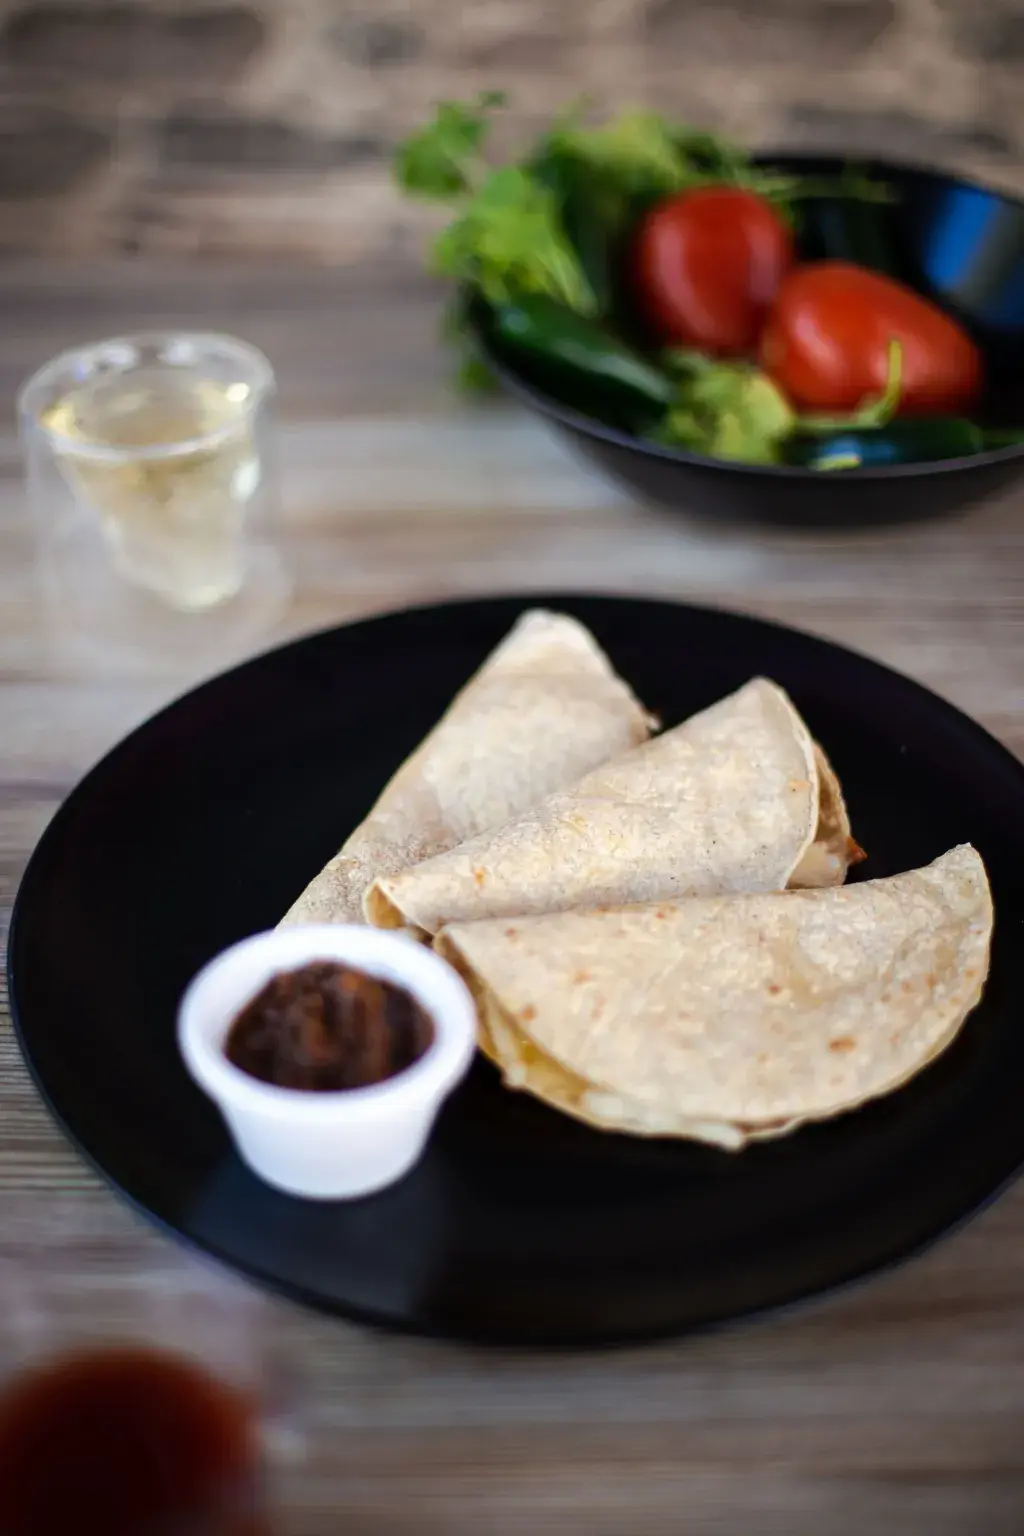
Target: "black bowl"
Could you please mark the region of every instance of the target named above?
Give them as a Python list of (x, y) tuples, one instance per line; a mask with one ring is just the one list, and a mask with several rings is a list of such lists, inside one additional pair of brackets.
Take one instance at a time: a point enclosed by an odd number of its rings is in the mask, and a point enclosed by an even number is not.
[[(512, 361), (491, 339), (482, 313), (474, 321), (482, 353), (508, 390), (545, 418), (577, 448), (641, 498), (676, 510), (796, 526), (837, 527), (901, 522), (951, 513), (999, 493), (1024, 475), (1024, 443), (946, 461), (825, 472), (786, 466), (748, 466), (655, 445), (584, 414), (557, 399), (543, 368)], [(862, 167), (894, 190), (894, 201), (874, 209), (894, 274), (960, 320), (980, 345), (986, 364), (986, 393), (977, 417), (987, 425), (1024, 426), (1024, 202), (951, 175), (883, 161), (870, 161)], [(800, 255), (809, 259), (850, 253), (834, 242), (836, 203), (807, 201), (800, 239)], [(801, 174), (839, 176), (847, 162), (842, 157), (764, 156), (764, 163)]]

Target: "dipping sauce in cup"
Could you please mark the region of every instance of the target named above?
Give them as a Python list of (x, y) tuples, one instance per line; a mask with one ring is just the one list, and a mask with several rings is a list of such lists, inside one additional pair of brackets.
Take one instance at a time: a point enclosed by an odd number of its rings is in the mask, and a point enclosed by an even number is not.
[(190, 984), (179, 1008), (178, 1043), (191, 1076), (219, 1106), (240, 1155), (260, 1178), (288, 1194), (321, 1199), (357, 1198), (380, 1190), (404, 1176), (421, 1156), (439, 1110), (469, 1069), (476, 1045), (476, 1010), (468, 990), (451, 965), (405, 935), (352, 925), (295, 925), (257, 935), (217, 955)]

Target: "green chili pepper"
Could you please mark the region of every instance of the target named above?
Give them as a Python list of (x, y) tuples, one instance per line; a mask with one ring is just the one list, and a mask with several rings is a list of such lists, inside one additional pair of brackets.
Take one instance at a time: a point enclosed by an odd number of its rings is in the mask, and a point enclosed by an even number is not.
[(493, 332), (501, 344), (593, 386), (607, 389), (639, 408), (662, 410), (674, 401), (677, 391), (673, 380), (594, 321), (589, 320), (544, 295), (535, 294), (496, 307), (493, 312)]
[[(828, 437), (796, 435), (786, 446), (787, 462), (817, 469), (842, 469), (919, 463), (968, 456), (997, 445), (993, 440), (997, 434), (989, 435), (975, 424), (963, 418), (909, 418), (894, 421), (883, 427), (870, 430), (838, 432)], [(1014, 440), (1011, 434), (1000, 434), (1003, 442)]]

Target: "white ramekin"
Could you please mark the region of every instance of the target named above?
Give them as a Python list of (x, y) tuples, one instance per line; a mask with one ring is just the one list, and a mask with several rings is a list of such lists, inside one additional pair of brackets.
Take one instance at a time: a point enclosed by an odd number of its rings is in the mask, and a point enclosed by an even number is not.
[[(367, 927), (339, 925), (297, 925), (255, 935), (216, 956), (192, 981), (179, 1005), (178, 1043), (190, 1074), (221, 1110), (241, 1156), (264, 1181), (290, 1194), (319, 1199), (353, 1198), (369, 1194), (399, 1180), (420, 1157), (441, 1104), (467, 1072), (475, 1050), (476, 1016), (470, 993), (453, 969), (430, 950), (404, 936)], [(257, 1080), (228, 1061), (223, 1047), (232, 1021), (275, 974), (321, 960), (338, 962), (405, 988), (434, 1021), (434, 1040), (420, 1059), (393, 1078), (365, 1088), (326, 1093), (283, 1088)]]

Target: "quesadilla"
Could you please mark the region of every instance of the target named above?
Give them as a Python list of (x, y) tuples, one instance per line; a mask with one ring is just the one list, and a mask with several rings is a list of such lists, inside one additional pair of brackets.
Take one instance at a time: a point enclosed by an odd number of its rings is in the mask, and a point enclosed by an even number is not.
[(377, 927), (410, 927), (431, 935), (448, 923), (686, 896), (839, 884), (858, 855), (838, 781), (794, 705), (780, 686), (757, 678), (729, 696), (631, 752), (606, 762), (510, 821), (433, 858), (393, 873), (381, 873), (367, 892), (364, 914)]
[(434, 729), (393, 777), (364, 821), (294, 903), (282, 923), (361, 922), (363, 894), (375, 876), (388, 875), (448, 849), (514, 817), (545, 796), (575, 780), (600, 763), (646, 740), (653, 723), (585, 627), (570, 617), (538, 610), (525, 614), (460, 693)]
[(454, 925), (440, 933), (435, 948), (462, 973), (478, 1001), (482, 1044), (513, 1088), (524, 1089), (595, 1127), (641, 1134), (687, 1137), (731, 1148), (790, 1131), (803, 1122), (830, 1118), (900, 1086), (946, 1050), (981, 997), (988, 970), (994, 911), (984, 864), (975, 849), (964, 844), (917, 871), (859, 884), (772, 894), (745, 894)]

